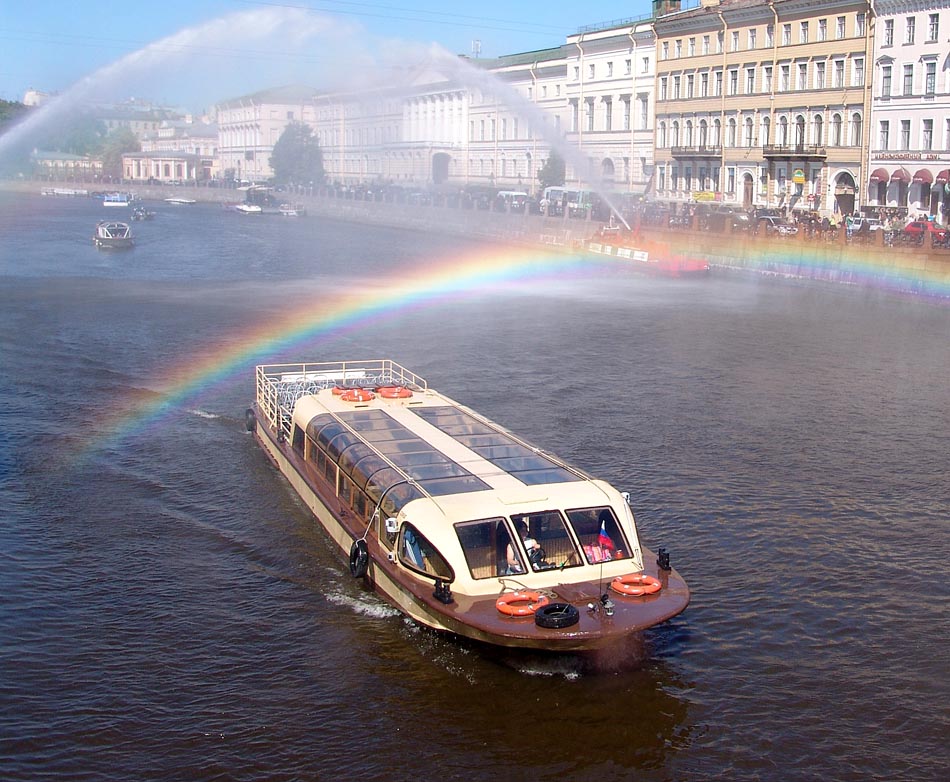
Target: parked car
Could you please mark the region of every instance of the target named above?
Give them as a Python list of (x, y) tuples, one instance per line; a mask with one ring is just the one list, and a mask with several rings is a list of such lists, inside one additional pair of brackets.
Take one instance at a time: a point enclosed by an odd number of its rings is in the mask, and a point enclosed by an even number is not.
[(786, 222), (781, 218), (773, 216), (761, 216), (757, 218), (756, 229), (756, 233), (769, 235), (786, 236), (798, 234), (798, 228), (794, 225)]
[(934, 243), (943, 243), (947, 241), (948, 231), (938, 226), (932, 222), (924, 220), (920, 220), (910, 222), (904, 227), (903, 232), (904, 237), (922, 241), (925, 234), (932, 234)]

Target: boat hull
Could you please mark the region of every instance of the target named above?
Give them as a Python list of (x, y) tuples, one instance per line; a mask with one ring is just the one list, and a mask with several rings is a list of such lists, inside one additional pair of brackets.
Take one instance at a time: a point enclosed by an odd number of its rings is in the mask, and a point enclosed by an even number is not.
[[(563, 628), (547, 628), (536, 625), (533, 615), (515, 617), (502, 614), (496, 609), (496, 599), (503, 591), (519, 588), (512, 577), (500, 578), (498, 594), (471, 596), (455, 593), (451, 602), (447, 604), (435, 598), (433, 582), (412, 577), (389, 558), (387, 551), (371, 536), (365, 539), (370, 559), (364, 579), (389, 603), (417, 622), (432, 629), (496, 646), (558, 652), (579, 652), (596, 650), (622, 643), (632, 635), (676, 616), (687, 607), (691, 596), (686, 583), (674, 569), (662, 570), (656, 564), (654, 554), (644, 549), (644, 574), (656, 578), (662, 586), (657, 594), (628, 597), (609, 592), (613, 612), (609, 616), (600, 601), (608, 593), (607, 581), (560, 584), (544, 591), (552, 601), (569, 603), (578, 609), (579, 617), (575, 625)], [(324, 486), (322, 477), (306, 462), (257, 414), (253, 426), (254, 436), (274, 465), (286, 478), (334, 543), (339, 556), (345, 561), (355, 540), (363, 535), (366, 525), (338, 511), (340, 504)]]

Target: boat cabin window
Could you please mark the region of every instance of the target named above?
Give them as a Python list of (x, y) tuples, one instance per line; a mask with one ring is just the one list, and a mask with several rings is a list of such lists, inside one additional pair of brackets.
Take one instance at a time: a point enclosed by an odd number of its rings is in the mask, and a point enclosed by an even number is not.
[(294, 426), (293, 435), (293, 447), (296, 452), (301, 455), (304, 455), (305, 431), (298, 426)]
[(404, 523), (401, 528), (397, 548), (397, 554), (400, 562), (405, 566), (424, 575), (443, 579), (452, 582), (454, 578), (454, 573), (448, 563), (428, 540), (412, 525), (408, 523)]
[[(506, 574), (507, 566), (507, 549), (513, 537), (505, 520), (501, 516), (482, 520), (463, 522), (454, 526), (471, 574), (474, 579), (493, 578)], [(515, 547), (516, 554), (521, 562), (522, 572), (526, 572), (523, 550), (519, 547)]]
[[(531, 557), (531, 569), (538, 570), (579, 566), (583, 563), (560, 512), (554, 510), (535, 513), (516, 515), (512, 519), (516, 529), (527, 528), (527, 537), (537, 541), (541, 550), (541, 556), (535, 555)], [(522, 540), (521, 545), (524, 554), (528, 553)]]
[(571, 510), (567, 512), (568, 518), (578, 540), (581, 543), (586, 561), (590, 564), (619, 559), (630, 558), (631, 550), (610, 507), (596, 507), (583, 509)]

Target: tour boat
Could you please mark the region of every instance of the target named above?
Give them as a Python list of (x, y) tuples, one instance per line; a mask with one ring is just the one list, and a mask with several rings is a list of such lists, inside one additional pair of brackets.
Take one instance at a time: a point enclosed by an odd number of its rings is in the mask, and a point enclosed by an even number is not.
[(103, 206), (110, 207), (118, 206), (119, 207), (126, 207), (130, 206), (135, 197), (130, 193), (123, 193), (117, 192), (104, 195), (103, 200)]
[(260, 205), (245, 203), (239, 203), (233, 208), (239, 213), (247, 215), (260, 215), (264, 212)]
[(127, 223), (114, 221), (102, 221), (97, 223), (93, 238), (93, 242), (96, 247), (102, 249), (124, 249), (131, 248), (134, 243), (130, 227)]
[(430, 628), (496, 646), (565, 652), (602, 649), (680, 614), (691, 597), (684, 579), (672, 568), (665, 548), (653, 553), (641, 544), (628, 495), (543, 451), (431, 387), (421, 377), (390, 360), (263, 365), (256, 367), (256, 402), (246, 413), (246, 425), (328, 534), (352, 573), (415, 621)]
[(707, 261), (679, 256), (674, 256), (666, 244), (643, 239), (636, 231), (630, 231), (617, 227), (605, 226), (583, 244), (583, 249), (595, 255), (613, 257), (625, 263), (627, 267), (637, 272), (666, 277), (689, 277), (706, 276), (709, 272), (709, 265)]

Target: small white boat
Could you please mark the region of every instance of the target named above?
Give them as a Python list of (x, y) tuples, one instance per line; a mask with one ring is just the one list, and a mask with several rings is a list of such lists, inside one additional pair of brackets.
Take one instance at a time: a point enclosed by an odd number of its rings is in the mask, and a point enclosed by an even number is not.
[(280, 215), (290, 217), (302, 216), (306, 214), (306, 209), (300, 204), (283, 203), (279, 205), (278, 210)]
[(179, 197), (170, 197), (163, 200), (167, 203), (175, 205), (191, 205), (196, 203), (196, 200), (192, 199), (185, 198)]
[(131, 218), (134, 221), (142, 221), (154, 219), (155, 213), (151, 211), (147, 210), (143, 207), (136, 207), (132, 209)]
[(115, 206), (120, 207), (126, 207), (130, 206), (135, 197), (130, 193), (123, 193), (117, 192), (115, 193), (106, 194), (103, 199), (103, 206), (111, 207)]
[(127, 249), (132, 247), (134, 243), (130, 227), (127, 223), (115, 221), (101, 221), (97, 223), (93, 238), (93, 244), (100, 249)]
[(262, 207), (256, 204), (240, 203), (234, 207), (235, 211), (247, 215), (259, 215), (263, 213)]

